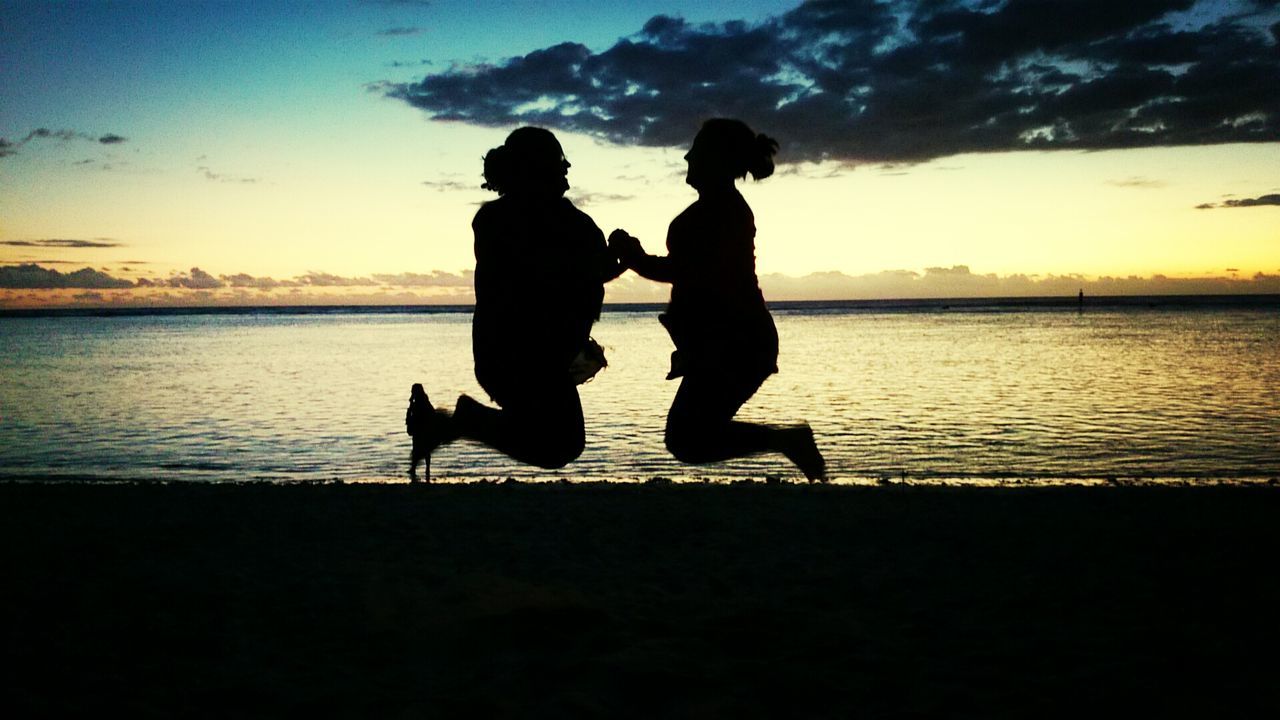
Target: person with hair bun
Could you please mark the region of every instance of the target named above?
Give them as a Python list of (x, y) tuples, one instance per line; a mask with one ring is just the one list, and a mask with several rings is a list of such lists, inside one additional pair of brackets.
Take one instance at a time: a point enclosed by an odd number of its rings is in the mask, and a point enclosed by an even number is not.
[(585, 444), (584, 418), (576, 386), (605, 363), (589, 332), (598, 318), (604, 295), (603, 285), (623, 272), (596, 223), (566, 199), (568, 162), (556, 137), (547, 129), (522, 126), (484, 156), (484, 188), (497, 192), (500, 197), (481, 206), (472, 222), (476, 263), (474, 275), (475, 305), (472, 323), (473, 354), (477, 381), (499, 408), (489, 407), (466, 395), (460, 396), (446, 429), (428, 441), (431, 448), (460, 437), (480, 441), (522, 462), (548, 469), (560, 468), (580, 456)]
[(825, 463), (808, 425), (772, 426), (732, 420), (737, 411), (777, 369), (778, 334), (759, 287), (755, 269), (755, 217), (734, 183), (749, 174), (758, 181), (772, 175), (778, 143), (764, 134), (757, 134), (739, 120), (719, 118), (704, 122), (685, 158), (688, 164), (686, 182), (698, 192), (698, 199), (671, 222), (667, 237), (667, 256), (647, 255), (638, 240), (619, 228), (609, 236), (609, 245), (622, 264), (643, 277), (672, 285), (669, 306), (660, 319), (676, 346), (668, 379), (683, 378), (667, 417), (665, 441), (670, 452), (681, 462), (703, 464), (768, 452), (782, 453), (811, 480), (826, 480)]

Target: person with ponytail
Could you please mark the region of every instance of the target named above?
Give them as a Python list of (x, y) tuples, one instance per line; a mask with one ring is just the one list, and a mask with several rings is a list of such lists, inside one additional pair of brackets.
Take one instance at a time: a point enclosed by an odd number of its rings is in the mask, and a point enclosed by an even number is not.
[(429, 444), (432, 448), (460, 437), (479, 441), (519, 461), (548, 469), (560, 468), (580, 456), (585, 444), (584, 418), (576, 386), (605, 363), (589, 333), (601, 310), (605, 283), (623, 273), (595, 222), (566, 199), (568, 162), (555, 135), (544, 128), (522, 127), (512, 132), (502, 145), (484, 155), (484, 188), (496, 192), (500, 197), (481, 206), (472, 222), (476, 263), (474, 275), (475, 307), (472, 323), (472, 340), (476, 379), (498, 408), (487, 406), (466, 395), (459, 396), (453, 415)]
[(703, 464), (769, 452), (782, 453), (811, 480), (825, 480), (825, 463), (807, 423), (781, 427), (732, 420), (737, 411), (777, 369), (778, 334), (759, 287), (755, 269), (755, 226), (753, 213), (734, 183), (749, 174), (757, 181), (772, 175), (778, 143), (764, 134), (757, 134), (739, 120), (719, 118), (704, 122), (685, 158), (688, 164), (686, 182), (698, 192), (698, 199), (671, 222), (667, 237), (667, 256), (647, 255), (638, 240), (620, 229), (610, 234), (609, 245), (624, 266), (651, 280), (672, 284), (668, 310), (659, 317), (675, 345), (668, 379), (683, 378), (667, 417), (665, 441), (670, 452), (681, 462)]

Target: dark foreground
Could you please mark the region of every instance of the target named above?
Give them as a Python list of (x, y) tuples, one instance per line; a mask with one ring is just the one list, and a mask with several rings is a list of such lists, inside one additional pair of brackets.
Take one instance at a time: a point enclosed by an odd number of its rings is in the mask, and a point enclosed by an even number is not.
[(1280, 490), (1268, 488), (1076, 488), (1008, 489), (582, 485), (358, 486), (0, 486), (4, 715), (97, 715), (114, 708), (130, 716), (331, 715), (370, 717), (1033, 717), (1124, 713), (1132, 716), (1275, 717), (1280, 710), (1280, 532)]

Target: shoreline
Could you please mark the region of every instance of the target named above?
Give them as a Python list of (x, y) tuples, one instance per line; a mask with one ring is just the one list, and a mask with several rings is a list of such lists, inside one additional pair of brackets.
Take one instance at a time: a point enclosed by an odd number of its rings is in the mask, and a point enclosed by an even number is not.
[(108, 707), (143, 716), (301, 713), (504, 717), (871, 716), (1029, 717), (1125, 711), (1146, 715), (1267, 716), (1277, 711), (1280, 580), (1271, 568), (1280, 550), (1280, 493), (1270, 487), (1036, 487), (1017, 492), (980, 487), (573, 483), (363, 484), (30, 484), (0, 484), (0, 558), (9, 589), (1, 594), (7, 689), (18, 716), (98, 712)]
[(51, 475), (47, 473), (25, 475), (0, 473), (0, 485), (63, 485), (160, 487), (172, 485), (249, 486), (259, 485), (313, 487), (345, 486), (402, 486), (425, 487), (520, 485), (558, 485), (578, 487), (601, 486), (777, 486), (781, 485), (853, 488), (959, 488), (994, 489), (1158, 487), (1175, 488), (1244, 487), (1280, 487), (1280, 473), (1267, 473), (1239, 476), (1147, 476), (1033, 477), (1029, 476), (933, 477), (895, 476), (875, 477), (838, 477), (819, 482), (811, 482), (794, 475), (696, 477), (625, 477), (576, 479), (564, 476), (476, 477), (455, 476), (433, 477), (430, 482), (410, 483), (405, 476), (386, 476), (316, 479), (284, 477), (258, 477), (246, 479), (228, 479), (221, 476), (156, 478), (130, 475), (115, 477), (108, 475), (80, 474)]

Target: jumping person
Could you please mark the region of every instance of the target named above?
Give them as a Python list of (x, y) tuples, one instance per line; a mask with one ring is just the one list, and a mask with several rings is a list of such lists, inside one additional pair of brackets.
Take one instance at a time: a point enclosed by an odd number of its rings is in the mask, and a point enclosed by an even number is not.
[(471, 327), (476, 379), (498, 408), (487, 406), (466, 395), (460, 396), (441, 444), (460, 437), (479, 441), (521, 462), (548, 469), (563, 467), (581, 454), (585, 444), (584, 419), (576, 385), (582, 381), (581, 360), (600, 352), (589, 335), (602, 307), (604, 284), (623, 272), (596, 224), (562, 195), (568, 190), (567, 172), (570, 165), (553, 133), (542, 128), (524, 127), (513, 131), (503, 144), (484, 155), (484, 188), (497, 192), (500, 197), (481, 206), (472, 223), (475, 241), (475, 308)]
[(755, 217), (734, 183), (749, 173), (756, 181), (771, 176), (779, 143), (734, 119), (706, 120), (685, 157), (688, 164), (686, 182), (698, 192), (698, 199), (671, 222), (667, 237), (667, 256), (647, 255), (638, 240), (621, 230), (614, 230), (608, 243), (623, 265), (650, 280), (672, 284), (667, 312), (659, 317), (676, 346), (668, 379), (683, 378), (666, 419), (665, 445), (678, 460), (698, 465), (769, 452), (782, 453), (811, 480), (825, 480), (825, 462), (808, 425), (774, 426), (732, 420), (737, 411), (777, 369), (778, 335), (758, 285), (755, 267)]

